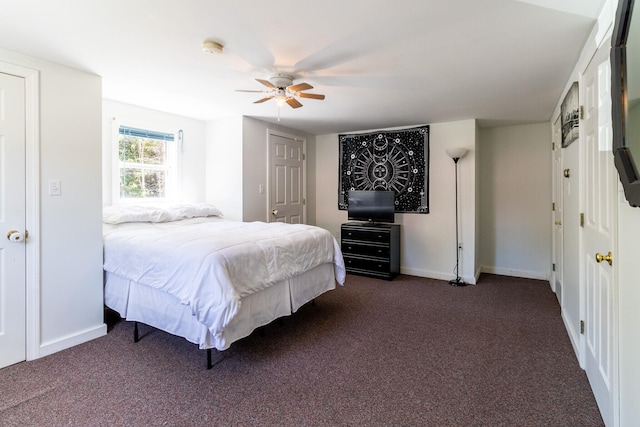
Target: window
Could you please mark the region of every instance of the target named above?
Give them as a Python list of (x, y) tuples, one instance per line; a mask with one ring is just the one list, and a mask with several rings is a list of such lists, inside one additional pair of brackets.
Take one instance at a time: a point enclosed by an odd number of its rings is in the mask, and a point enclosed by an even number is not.
[(171, 191), (174, 185), (176, 147), (174, 134), (123, 126), (119, 126), (118, 133), (119, 200), (137, 200), (146, 199), (159, 200), (165, 200), (171, 197)]

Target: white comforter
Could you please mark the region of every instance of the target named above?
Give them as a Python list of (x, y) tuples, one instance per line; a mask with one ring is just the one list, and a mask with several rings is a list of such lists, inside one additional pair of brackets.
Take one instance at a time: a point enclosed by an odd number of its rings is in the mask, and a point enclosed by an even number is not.
[(325, 263), (334, 263), (337, 283), (344, 284), (345, 270), (341, 252), (335, 238), (326, 230), (315, 226), (274, 223), (253, 222), (247, 223), (231, 221), (216, 217), (188, 219), (164, 223), (125, 223), (105, 228), (104, 239), (104, 269), (127, 279), (165, 291), (175, 296), (184, 304), (188, 304), (198, 320), (209, 328), (213, 335), (218, 337), (239, 309), (240, 298)]

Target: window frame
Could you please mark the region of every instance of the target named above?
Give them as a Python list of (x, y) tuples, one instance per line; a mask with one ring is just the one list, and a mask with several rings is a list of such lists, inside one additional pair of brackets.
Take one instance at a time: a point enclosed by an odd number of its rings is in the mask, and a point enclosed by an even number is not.
[[(113, 118), (112, 123), (112, 162), (111, 166), (112, 176), (112, 205), (153, 204), (162, 204), (175, 202), (179, 187), (181, 174), (179, 168), (181, 151), (179, 148), (179, 129), (169, 128), (165, 125), (150, 121), (120, 120)], [(165, 185), (165, 197), (121, 197), (120, 192), (120, 187), (121, 165), (119, 154), (120, 144), (120, 127), (127, 127), (174, 135), (174, 141), (167, 141), (166, 148), (166, 167), (167, 173)], [(153, 164), (144, 164), (146, 169), (166, 169)]]

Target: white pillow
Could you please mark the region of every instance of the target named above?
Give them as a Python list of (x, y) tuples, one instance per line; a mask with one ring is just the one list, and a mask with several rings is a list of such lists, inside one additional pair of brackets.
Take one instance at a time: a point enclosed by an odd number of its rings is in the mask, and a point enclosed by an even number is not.
[(111, 206), (103, 208), (103, 223), (116, 224), (128, 222), (165, 222), (171, 220), (171, 215), (164, 209), (156, 207), (146, 206)]
[(222, 212), (215, 206), (208, 204), (200, 203), (202, 204), (182, 204), (171, 206), (167, 210), (172, 220), (176, 220), (197, 217), (222, 216)]
[(197, 217), (222, 216), (222, 212), (214, 206), (209, 204), (181, 204), (164, 208), (152, 206), (142, 206), (138, 205), (124, 206), (108, 206), (103, 209), (103, 222), (110, 224), (117, 224), (129, 222), (165, 222)]

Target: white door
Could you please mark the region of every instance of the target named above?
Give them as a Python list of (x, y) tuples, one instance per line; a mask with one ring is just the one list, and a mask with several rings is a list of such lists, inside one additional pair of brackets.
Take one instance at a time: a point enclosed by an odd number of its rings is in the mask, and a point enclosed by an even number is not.
[(270, 132), (268, 139), (268, 167), (269, 173), (268, 194), (270, 217), (269, 222), (305, 223), (305, 209), (304, 140), (296, 137)]
[(0, 256), (0, 349), (0, 368), (25, 360), (26, 352), (26, 273), (25, 224), (26, 220), (25, 201), (25, 78), (0, 73)]
[(561, 141), (561, 129), (560, 118), (558, 118), (554, 124), (553, 129), (553, 140), (554, 144), (553, 157), (553, 163), (554, 167), (553, 172), (553, 219), (554, 223), (553, 234), (553, 279), (552, 286), (561, 307), (563, 306), (562, 294), (563, 270), (563, 170)]
[(583, 198), (584, 218), (582, 261), (582, 311), (584, 322), (583, 353), (584, 366), (605, 424), (614, 425), (615, 361), (617, 357), (617, 330), (614, 315), (617, 311), (614, 276), (616, 254), (612, 252), (615, 246), (616, 190), (616, 178), (612, 153), (612, 138), (609, 49), (603, 48), (598, 51), (588, 66), (582, 80), (582, 97), (584, 109), (583, 131), (584, 135), (580, 142), (584, 144), (583, 158), (584, 184)]

